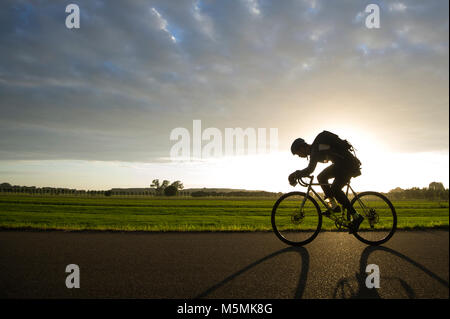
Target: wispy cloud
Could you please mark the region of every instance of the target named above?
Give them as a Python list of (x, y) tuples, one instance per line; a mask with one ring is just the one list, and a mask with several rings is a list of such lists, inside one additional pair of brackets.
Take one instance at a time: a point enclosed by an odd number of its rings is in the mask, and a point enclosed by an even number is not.
[(153, 7), (151, 10), (152, 14), (155, 16), (158, 23), (159, 28), (167, 33), (172, 41), (176, 43), (176, 39), (173, 35), (168, 29), (168, 24), (167, 20), (165, 20), (157, 10)]

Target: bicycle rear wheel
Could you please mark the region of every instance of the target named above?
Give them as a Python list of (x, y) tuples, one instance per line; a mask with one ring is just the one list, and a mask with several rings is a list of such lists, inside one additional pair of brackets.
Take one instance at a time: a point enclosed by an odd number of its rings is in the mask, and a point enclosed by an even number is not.
[(358, 214), (364, 217), (364, 219), (359, 228), (358, 232), (353, 234), (358, 240), (370, 245), (379, 245), (385, 243), (392, 237), (396, 230), (397, 224), (397, 217), (394, 206), (392, 204), (384, 195), (376, 192), (362, 192), (352, 199), (351, 204)]
[(322, 217), (319, 206), (313, 198), (301, 192), (291, 192), (281, 196), (273, 206), (271, 220), (274, 232), (279, 239), (287, 244), (294, 246), (302, 246), (312, 241), (318, 234), (321, 228), (322, 222)]

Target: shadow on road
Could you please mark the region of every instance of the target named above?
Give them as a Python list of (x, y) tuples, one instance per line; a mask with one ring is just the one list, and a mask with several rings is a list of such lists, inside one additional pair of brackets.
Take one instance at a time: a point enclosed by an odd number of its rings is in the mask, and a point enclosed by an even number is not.
[[(422, 265), (401, 253), (389, 248), (380, 246), (376, 247), (368, 246), (370, 247), (365, 248), (361, 255), (360, 262), (359, 273), (355, 273), (357, 284), (357, 288), (355, 292), (352, 287), (351, 282), (355, 280), (354, 278), (344, 278), (339, 281), (333, 293), (333, 298), (356, 299), (358, 298), (363, 299), (372, 299), (381, 298), (376, 288), (371, 289), (367, 288), (365, 282), (367, 275), (365, 271), (368, 264), (368, 259), (371, 253), (378, 251), (386, 252), (398, 257), (416, 267), (447, 288), (449, 283)], [(397, 280), (410, 300), (416, 298), (416, 294), (410, 285), (404, 280), (398, 277), (390, 277), (382, 276), (383, 280), (390, 280), (392, 281)]]
[(302, 297), (306, 284), (309, 267), (309, 254), (306, 248), (302, 247), (287, 247), (289, 248), (282, 249), (264, 257), (252, 263), (238, 271), (227, 277), (223, 280), (207, 289), (194, 298), (196, 299), (200, 298), (204, 298), (213, 292), (227, 283), (251, 269), (256, 266), (270, 259), (282, 254), (290, 252), (296, 252), (300, 254), (302, 260), (300, 277), (297, 286), (296, 292), (294, 298), (297, 299)]

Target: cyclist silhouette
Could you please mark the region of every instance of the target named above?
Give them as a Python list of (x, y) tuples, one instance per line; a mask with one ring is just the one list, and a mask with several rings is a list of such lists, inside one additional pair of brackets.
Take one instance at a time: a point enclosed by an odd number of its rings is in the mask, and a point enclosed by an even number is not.
[[(309, 165), (305, 169), (296, 171), (289, 175), (289, 183), (293, 186), (297, 185), (297, 180), (302, 177), (309, 176), (314, 170), (318, 162), (326, 163), (331, 160), (332, 164), (326, 168), (316, 177), (320, 184), (324, 192), (327, 203), (329, 207), (327, 214), (334, 212), (340, 212), (340, 208), (334, 200), (334, 198), (352, 215), (353, 219), (349, 232), (357, 231), (364, 218), (355, 211), (342, 189), (350, 180), (353, 177), (361, 175), (360, 167), (361, 163), (357, 157), (351, 152), (354, 148), (345, 140), (340, 139), (337, 135), (327, 131), (323, 131), (316, 137), (311, 145), (307, 143), (301, 138), (296, 139), (291, 146), (291, 150), (292, 154), (304, 158), (310, 157)], [(333, 184), (329, 185), (327, 180), (334, 178)]]

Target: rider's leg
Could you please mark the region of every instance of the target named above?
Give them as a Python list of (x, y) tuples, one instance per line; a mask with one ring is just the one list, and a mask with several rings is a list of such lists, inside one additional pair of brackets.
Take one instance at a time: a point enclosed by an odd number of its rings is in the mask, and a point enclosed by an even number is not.
[(350, 181), (351, 177), (349, 174), (344, 171), (339, 171), (339, 172), (336, 176), (330, 188), (332, 196), (345, 208), (346, 208), (349, 213), (353, 216), (355, 216), (356, 211), (355, 211), (346, 195), (342, 190), (343, 187)]
[[(323, 170), (317, 177), (318, 182), (321, 184), (327, 184), (329, 179), (334, 178), (335, 176), (335, 165), (331, 165)], [(333, 197), (333, 193), (330, 185), (321, 185), (321, 189), (322, 188), (325, 195), (325, 198), (331, 198)]]
[(331, 190), (335, 197), (338, 202), (342, 204), (343, 207), (347, 209), (348, 213), (354, 218), (349, 228), (349, 232), (352, 233), (358, 231), (359, 227), (362, 222), (364, 218), (356, 212), (351, 203), (346, 195), (342, 190), (342, 189), (350, 180), (352, 176), (352, 170), (346, 169), (345, 165), (344, 167), (340, 167), (336, 168), (336, 176), (331, 186)]
[(350, 180), (352, 176), (339, 175), (335, 179), (331, 187), (331, 189), (337, 201), (342, 204), (343, 207), (347, 209), (353, 220), (349, 226), (349, 233), (354, 233), (352, 232), (358, 231), (359, 227), (362, 222), (364, 218), (356, 212), (346, 195), (342, 190), (343, 186), (345, 186)]
[(325, 195), (325, 201), (330, 212), (340, 212), (341, 210), (339, 206), (337, 204), (335, 199), (334, 198), (333, 192), (330, 185), (328, 183), (329, 179), (334, 178), (335, 178), (335, 165), (331, 165), (324, 170), (319, 174), (317, 178), (319, 182), (320, 183)]

